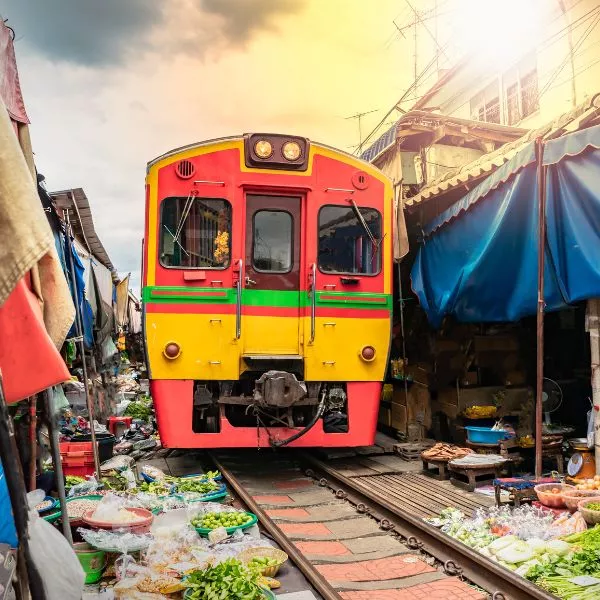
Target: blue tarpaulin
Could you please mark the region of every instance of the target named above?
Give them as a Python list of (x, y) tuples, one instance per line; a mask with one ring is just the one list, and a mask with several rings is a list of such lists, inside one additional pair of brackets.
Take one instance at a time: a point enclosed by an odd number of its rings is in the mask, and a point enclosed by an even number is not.
[[(412, 286), (432, 325), (439, 326), (446, 314), (466, 322), (492, 322), (513, 321), (537, 313), (538, 187), (534, 144), (527, 145), (508, 162), (424, 228), (425, 236), (411, 273)], [(547, 240), (545, 254), (545, 300), (547, 310), (556, 310), (574, 302), (600, 296), (600, 125), (548, 141), (545, 146), (543, 162), (546, 168), (547, 214)]]
[[(75, 291), (70, 272), (66, 271), (68, 275), (67, 279), (70, 287), (73, 300), (75, 304), (81, 306), (81, 314), (83, 331), (84, 343), (87, 348), (91, 348), (94, 342), (93, 335), (94, 316), (91, 306), (85, 297), (84, 266), (77, 252), (73, 243), (71, 243), (70, 248), (73, 259), (77, 290), (77, 299), (75, 296)], [(76, 320), (70, 330), (67, 337), (72, 337), (76, 336)]]

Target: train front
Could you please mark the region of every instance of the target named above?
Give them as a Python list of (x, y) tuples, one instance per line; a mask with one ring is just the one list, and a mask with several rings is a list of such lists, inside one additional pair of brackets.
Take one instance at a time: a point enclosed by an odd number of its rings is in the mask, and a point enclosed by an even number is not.
[(389, 353), (392, 307), (392, 185), (380, 171), (350, 155), (292, 136), (254, 134), (197, 144), (167, 153), (148, 164), (146, 187), (146, 223), (143, 271), (144, 327), (151, 386), (162, 444), (171, 448), (248, 447), (267, 446), (339, 447), (369, 445), (374, 441), (380, 394)]

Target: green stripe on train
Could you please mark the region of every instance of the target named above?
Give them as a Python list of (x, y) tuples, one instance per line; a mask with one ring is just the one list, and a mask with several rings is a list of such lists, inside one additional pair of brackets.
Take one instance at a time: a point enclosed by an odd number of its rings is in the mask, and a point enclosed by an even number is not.
[[(168, 304), (235, 304), (236, 298), (236, 288), (199, 288), (156, 286), (143, 287), (142, 300), (147, 303)], [(353, 308), (392, 309), (392, 296), (388, 294), (382, 294), (358, 292), (336, 292), (322, 291), (317, 293), (317, 305), (335, 308)], [(242, 289), (242, 304), (246, 306), (263, 306), (286, 307), (290, 308), (298, 306), (309, 307), (311, 302), (309, 293), (305, 291), (264, 290)]]

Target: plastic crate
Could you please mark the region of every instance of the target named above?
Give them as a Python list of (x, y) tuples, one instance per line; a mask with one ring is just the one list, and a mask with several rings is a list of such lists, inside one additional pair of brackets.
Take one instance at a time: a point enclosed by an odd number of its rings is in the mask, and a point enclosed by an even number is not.
[(94, 460), (92, 446), (91, 442), (66, 442), (60, 444), (60, 452), (63, 471), (63, 475), (81, 476), (92, 475), (95, 470)]

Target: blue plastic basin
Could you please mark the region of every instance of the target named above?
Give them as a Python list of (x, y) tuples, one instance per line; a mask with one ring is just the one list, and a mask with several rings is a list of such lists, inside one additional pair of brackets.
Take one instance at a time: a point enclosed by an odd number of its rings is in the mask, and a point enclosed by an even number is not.
[(472, 426), (468, 426), (464, 428), (467, 432), (468, 440), (473, 443), (496, 444), (507, 437), (507, 432), (503, 430), (493, 430), (489, 428)]

